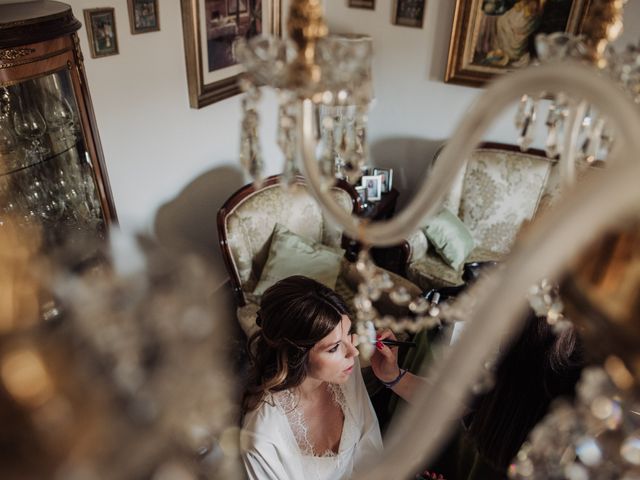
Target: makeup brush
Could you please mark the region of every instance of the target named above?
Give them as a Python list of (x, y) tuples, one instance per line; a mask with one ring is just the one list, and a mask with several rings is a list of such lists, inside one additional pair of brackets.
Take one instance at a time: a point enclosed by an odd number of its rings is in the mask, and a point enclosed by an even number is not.
[(376, 339), (376, 332), (372, 322), (367, 322), (367, 333), (369, 340), (369, 342), (375, 345), (378, 341), (379, 342), (390, 347), (396, 346), (398, 347), (402, 346), (415, 347), (417, 346), (416, 342), (410, 341), (401, 341), (390, 339)]

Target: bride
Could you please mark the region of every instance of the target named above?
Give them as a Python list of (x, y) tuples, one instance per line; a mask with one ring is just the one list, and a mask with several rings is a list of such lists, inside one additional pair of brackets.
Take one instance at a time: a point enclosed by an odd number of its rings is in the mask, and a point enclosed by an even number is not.
[(345, 303), (334, 291), (315, 281), (301, 276), (293, 276), (280, 281), (268, 289), (263, 296), (257, 322), (261, 329), (249, 339), (251, 375), (243, 401), (243, 426), (241, 434), (241, 451), (248, 479), (349, 479), (361, 461), (383, 451), (378, 422), (365, 388), (357, 359), (358, 352), (352, 342), (351, 323)]

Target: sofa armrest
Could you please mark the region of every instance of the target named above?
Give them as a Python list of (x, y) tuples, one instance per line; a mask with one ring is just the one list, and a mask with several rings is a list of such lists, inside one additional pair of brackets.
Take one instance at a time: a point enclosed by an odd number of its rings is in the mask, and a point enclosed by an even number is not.
[(422, 258), (426, 256), (428, 249), (428, 241), (424, 232), (421, 228), (409, 236), (406, 241), (408, 246), (407, 265)]

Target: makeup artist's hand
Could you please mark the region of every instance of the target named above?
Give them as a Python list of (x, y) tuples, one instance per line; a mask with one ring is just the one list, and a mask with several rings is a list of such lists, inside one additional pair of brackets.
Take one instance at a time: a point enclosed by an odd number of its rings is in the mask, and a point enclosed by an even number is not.
[[(370, 360), (371, 365), (374, 373), (378, 379), (384, 382), (390, 382), (397, 378), (400, 371), (397, 361), (397, 347), (390, 348), (378, 341), (376, 344), (376, 348)], [(386, 329), (378, 332), (377, 340), (389, 339), (394, 340), (398, 340), (390, 329)]]

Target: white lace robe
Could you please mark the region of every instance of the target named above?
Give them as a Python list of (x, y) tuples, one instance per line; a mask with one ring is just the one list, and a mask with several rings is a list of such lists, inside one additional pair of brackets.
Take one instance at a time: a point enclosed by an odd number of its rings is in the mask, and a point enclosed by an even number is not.
[(306, 437), (306, 429), (299, 410), (287, 408), (292, 402), (293, 396), (290, 392), (281, 392), (271, 396), (255, 410), (248, 413), (245, 417), (241, 434), (241, 453), (249, 480), (334, 480), (351, 478), (355, 467), (364, 463), (382, 451), (382, 442), (378, 422), (366, 390), (359, 367), (357, 364), (353, 373), (346, 384), (340, 387), (333, 386), (336, 399), (341, 406), (344, 414), (344, 422), (338, 453), (327, 453), (321, 456), (313, 452)]

